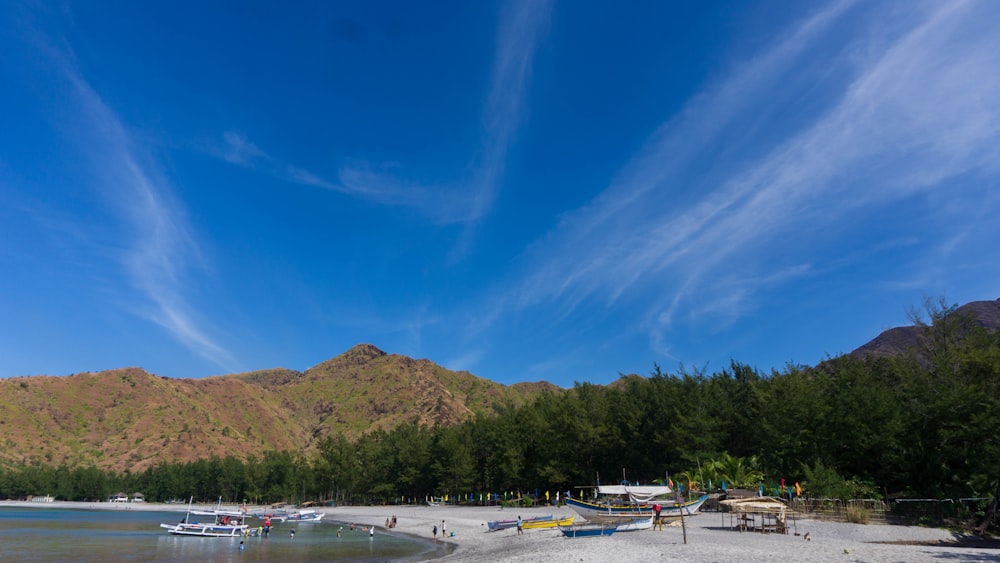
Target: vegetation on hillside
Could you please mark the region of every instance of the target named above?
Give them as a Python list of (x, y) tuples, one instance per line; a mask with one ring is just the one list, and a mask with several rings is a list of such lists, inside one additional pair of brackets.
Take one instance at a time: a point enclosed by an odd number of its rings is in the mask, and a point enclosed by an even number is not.
[(90, 467), (53, 467), (39, 463), (6, 467), (0, 473), (0, 496), (18, 497), (30, 494), (52, 494), (72, 500), (100, 499), (117, 490), (139, 490), (152, 500), (187, 498), (266, 501), (324, 499), (347, 503), (419, 501), (429, 496), (479, 500), (484, 493), (564, 491), (578, 485), (619, 481), (624, 467), (631, 481), (675, 480), (749, 487), (800, 483), (805, 495), (854, 499), (860, 496), (928, 498), (996, 497), (1000, 483), (1000, 350), (1000, 336), (945, 310), (932, 312), (930, 323), (922, 327), (921, 349), (907, 356), (858, 359), (843, 355), (813, 368), (791, 367), (767, 375), (734, 360), (728, 368), (711, 375), (692, 373), (665, 374), (657, 365), (648, 378), (629, 376), (607, 387), (581, 383), (563, 392), (544, 392), (527, 405), (508, 405), (457, 425), (432, 427), (417, 418), (388, 429), (382, 428), (352, 439), (341, 433), (325, 436), (311, 454), (273, 452), (250, 458), (219, 457), (183, 463), (160, 463), (139, 473), (103, 472)]
[(373, 346), (363, 344), (303, 372), (279, 369), (196, 379), (160, 378), (136, 367), (60, 377), (38, 376), (0, 380), (0, 427), (3, 431), (4, 448), (0, 448), (0, 465), (94, 467), (107, 471), (139, 473), (162, 463), (187, 463), (216, 454), (246, 461), (270, 451), (291, 451), (299, 455), (313, 454), (326, 436), (343, 436), (351, 440), (376, 428), (389, 429), (412, 419), (430, 427), (457, 425), (478, 415), (488, 415), (507, 404), (522, 405), (552, 386), (547, 384), (505, 386), (464, 372), (453, 372), (431, 362), (385, 353)]

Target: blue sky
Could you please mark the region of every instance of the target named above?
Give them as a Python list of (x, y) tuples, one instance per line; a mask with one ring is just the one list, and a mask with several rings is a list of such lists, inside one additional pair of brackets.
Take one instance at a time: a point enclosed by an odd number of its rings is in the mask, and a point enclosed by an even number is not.
[(768, 371), (848, 352), (889, 327), (907, 324), (907, 309), (939, 295), (954, 303), (1000, 298), (1000, 3), (996, 2), (535, 2), (6, 2), (0, 14), (0, 376), (53, 375), (135, 366), (169, 377), (196, 377), (276, 367), (304, 370), (363, 342), (497, 381), (610, 382), (623, 373), (701, 369), (714, 374), (734, 359)]

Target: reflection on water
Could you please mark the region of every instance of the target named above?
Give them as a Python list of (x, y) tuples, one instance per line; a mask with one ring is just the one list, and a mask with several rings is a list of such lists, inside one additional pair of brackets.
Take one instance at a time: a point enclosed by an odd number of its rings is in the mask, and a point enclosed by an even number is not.
[(336, 530), (342, 525), (335, 522), (280, 524), (273, 525), (270, 537), (214, 538), (172, 536), (158, 526), (162, 523), (175, 523), (184, 517), (180, 512), (99, 511), (34, 508), (5, 508), (0, 508), (0, 561), (38, 562), (67, 561), (90, 563), (107, 563), (120, 561), (167, 562), (211, 561), (216, 562), (279, 561), (358, 561), (417, 560), (434, 558), (442, 553), (426, 539), (416, 539), (396, 533), (377, 531), (373, 539), (360, 529), (352, 531), (345, 524), (340, 538)]

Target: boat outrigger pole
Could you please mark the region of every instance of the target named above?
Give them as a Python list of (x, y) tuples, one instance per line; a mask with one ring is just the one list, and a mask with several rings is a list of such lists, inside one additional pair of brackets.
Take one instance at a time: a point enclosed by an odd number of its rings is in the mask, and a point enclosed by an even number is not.
[(189, 504), (188, 509), (185, 516), (184, 522), (185, 524), (189, 523), (189, 517), (192, 505), (193, 499), (193, 494), (189, 499)]

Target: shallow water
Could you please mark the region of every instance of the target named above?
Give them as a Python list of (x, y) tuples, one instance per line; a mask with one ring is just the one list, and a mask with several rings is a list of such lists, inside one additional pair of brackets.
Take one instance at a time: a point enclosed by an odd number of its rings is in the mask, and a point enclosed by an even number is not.
[[(377, 529), (374, 538), (359, 530), (352, 531), (344, 524), (341, 538), (336, 536), (341, 523), (332, 522), (308, 523), (280, 523), (272, 526), (270, 537), (215, 538), (172, 536), (158, 525), (162, 523), (175, 523), (183, 518), (184, 512), (103, 511), (32, 508), (0, 508), (0, 561), (36, 562), (69, 561), (89, 563), (106, 563), (122, 561), (165, 562), (332, 561), (408, 561), (432, 559), (442, 554), (431, 542)], [(293, 539), (289, 531), (294, 528), (295, 534)]]

